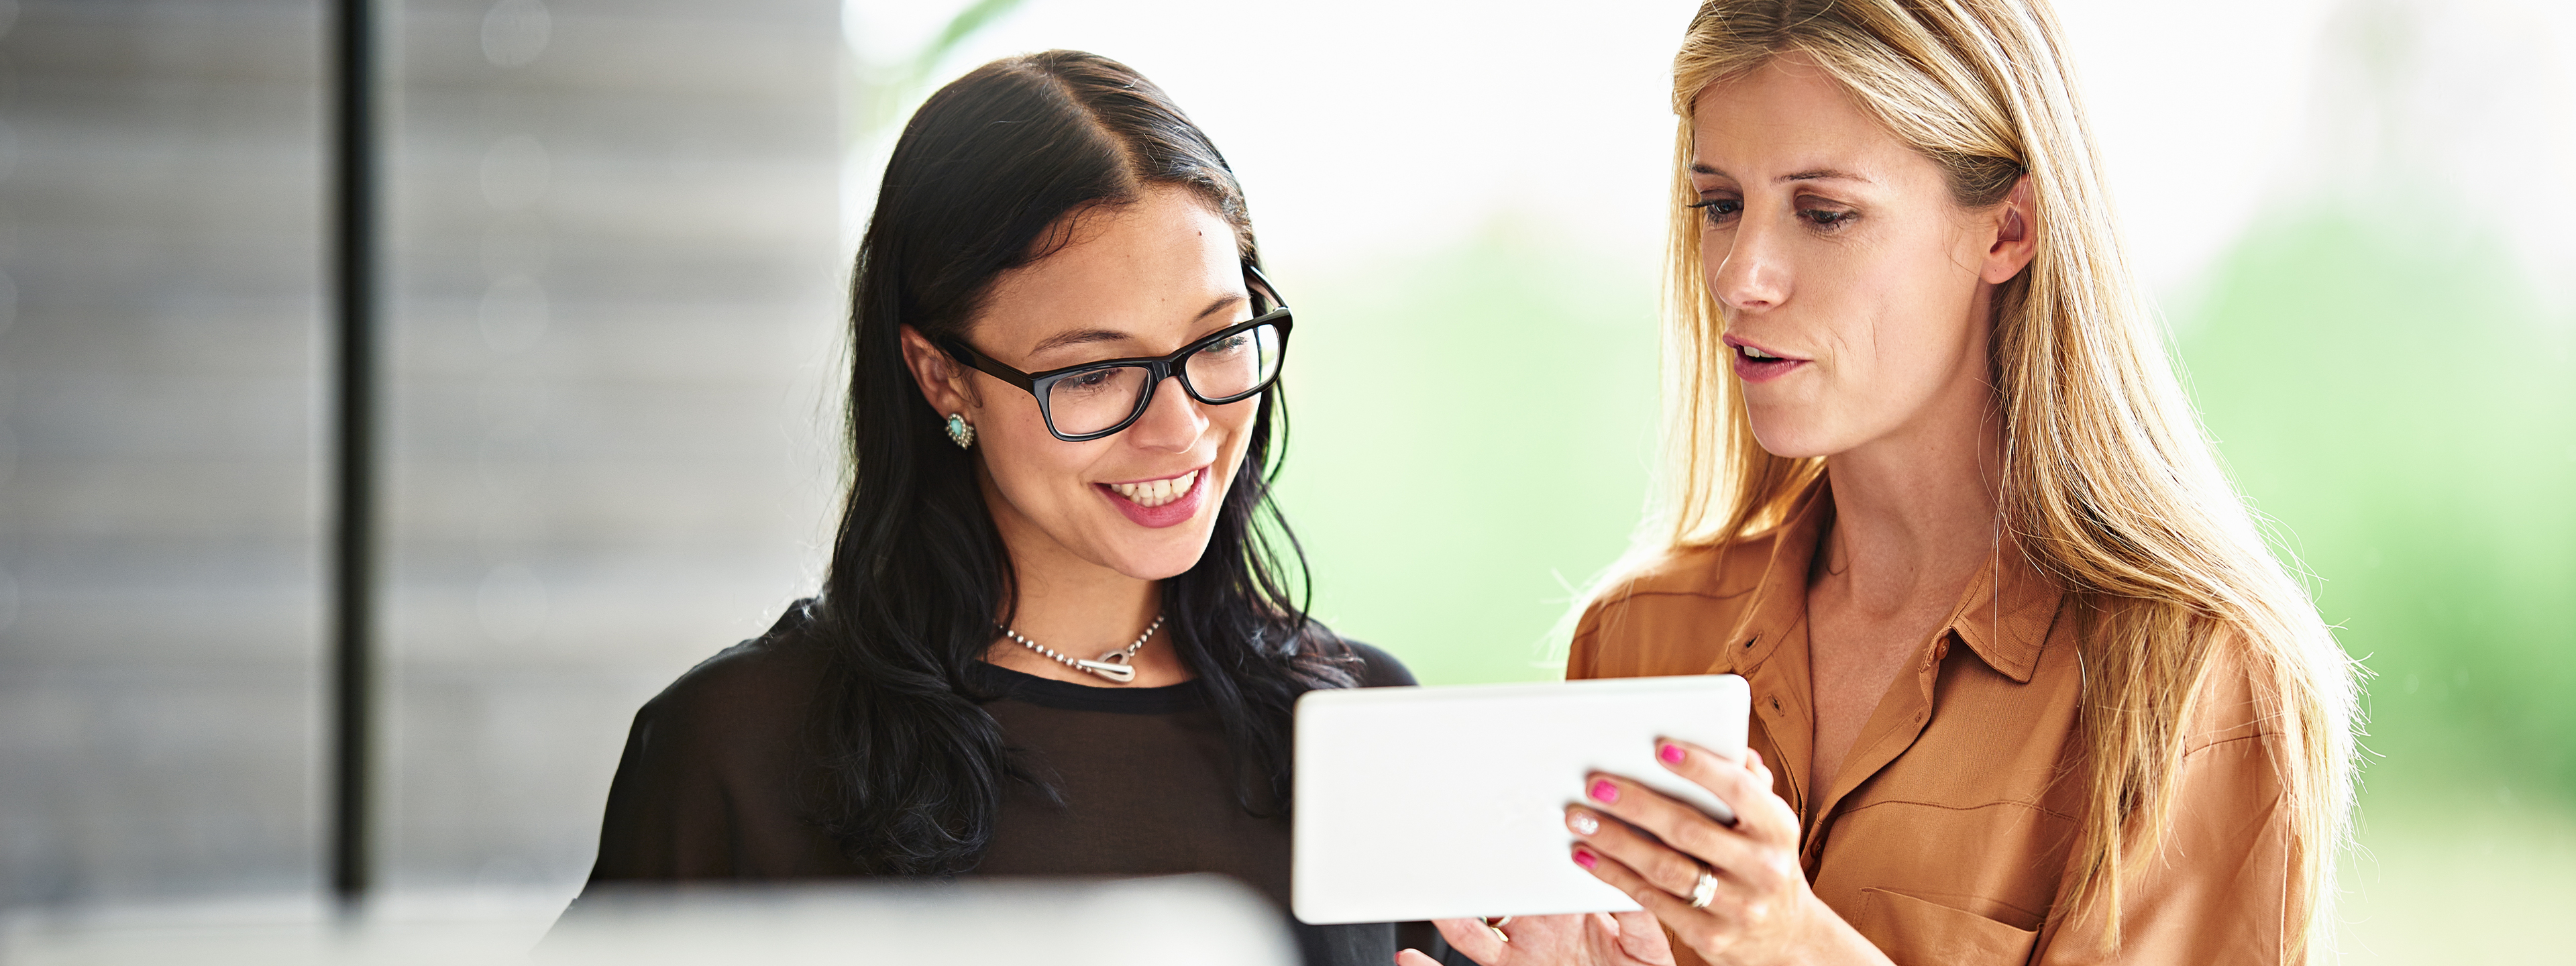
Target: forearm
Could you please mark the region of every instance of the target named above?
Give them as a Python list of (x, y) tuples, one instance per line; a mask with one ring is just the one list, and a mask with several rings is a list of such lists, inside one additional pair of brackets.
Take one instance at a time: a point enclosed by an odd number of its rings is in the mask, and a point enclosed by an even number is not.
[(1809, 909), (1805, 919), (1809, 923), (1803, 955), (1788, 961), (1812, 966), (1893, 966), (1893, 961), (1846, 920), (1809, 892), (1802, 900)]

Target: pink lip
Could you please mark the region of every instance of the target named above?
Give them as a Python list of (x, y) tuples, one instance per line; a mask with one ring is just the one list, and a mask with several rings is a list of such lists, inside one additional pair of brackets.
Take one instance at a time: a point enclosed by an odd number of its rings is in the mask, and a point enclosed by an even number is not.
[[(1802, 366), (1809, 364), (1811, 360), (1788, 357), (1766, 347), (1730, 335), (1722, 338), (1723, 343), (1734, 349), (1733, 370), (1738, 377), (1748, 383), (1762, 383), (1776, 379)], [(1743, 354), (1745, 348), (1780, 357), (1771, 361), (1755, 361)]]
[[(1208, 489), (1209, 467), (1202, 466), (1188, 493), (1179, 498), (1156, 507), (1143, 507), (1113, 491), (1110, 483), (1094, 483), (1095, 491), (1099, 493), (1131, 521), (1141, 526), (1158, 529), (1174, 526), (1193, 518), (1205, 501)], [(1166, 476), (1134, 481), (1117, 481), (1122, 484), (1173, 478), (1184, 474), (1173, 474)]]

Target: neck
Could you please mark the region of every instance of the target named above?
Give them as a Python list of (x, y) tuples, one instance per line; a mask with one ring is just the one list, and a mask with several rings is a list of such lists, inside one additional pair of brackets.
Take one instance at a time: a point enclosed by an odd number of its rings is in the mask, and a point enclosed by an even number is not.
[(1126, 647), (1160, 614), (1159, 582), (1133, 578), (1087, 561), (1056, 559), (1069, 556), (1045, 541), (1056, 553), (1015, 544), (1006, 538), (1014, 568), (1015, 605), (1008, 626), (1026, 637), (1073, 656), (1089, 658), (1104, 650)]
[(1823, 555), (1822, 579), (1836, 582), (1850, 604), (1864, 613), (1891, 614), (1935, 597), (1945, 607), (2001, 540), (1997, 515), (2004, 447), (1991, 389), (1980, 381), (1913, 427), (1826, 459), (1835, 516)]
[[(1160, 581), (1133, 577), (1073, 553), (1001, 498), (988, 478), (984, 482), (985, 499), (1010, 558), (1015, 596), (1009, 613), (992, 616), (1031, 641), (1075, 659), (1092, 660), (1132, 644), (1161, 613)], [(983, 658), (989, 663), (1041, 677), (1088, 685), (1109, 685), (1113, 682), (1055, 661), (999, 634)], [(1177, 683), (1191, 676), (1172, 644), (1173, 628), (1168, 621), (1130, 660), (1136, 672), (1130, 687), (1148, 687)]]

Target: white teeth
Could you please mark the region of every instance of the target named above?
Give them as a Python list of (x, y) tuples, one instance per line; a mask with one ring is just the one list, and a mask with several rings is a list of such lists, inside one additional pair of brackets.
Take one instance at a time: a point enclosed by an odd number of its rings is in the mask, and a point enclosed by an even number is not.
[(1199, 471), (1193, 471), (1179, 477), (1142, 483), (1110, 484), (1111, 489), (1130, 501), (1147, 508), (1157, 507), (1171, 502), (1188, 493)]
[(1760, 360), (1771, 360), (1781, 358), (1748, 345), (1741, 348), (1749, 358)]

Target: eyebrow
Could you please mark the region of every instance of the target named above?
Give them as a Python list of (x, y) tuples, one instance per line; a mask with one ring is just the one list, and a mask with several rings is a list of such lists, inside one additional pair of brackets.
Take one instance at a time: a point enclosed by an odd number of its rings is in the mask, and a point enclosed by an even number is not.
[(1094, 343), (1125, 341), (1133, 337), (1129, 334), (1121, 331), (1101, 329), (1084, 329), (1060, 333), (1041, 341), (1032, 351), (1033, 355), (1064, 347)]
[[(1104, 342), (1129, 341), (1135, 337), (1127, 332), (1105, 329), (1081, 329), (1060, 333), (1043, 340), (1030, 351), (1033, 355), (1064, 347)], [(1193, 325), (1245, 300), (1245, 296), (1229, 293), (1213, 301), (1192, 319)]]
[(1869, 178), (1849, 172), (1833, 169), (1818, 169), (1790, 174), (1776, 180), (1784, 182), (1818, 180), (1845, 180), (1866, 183), (1873, 183)]
[[(1872, 179), (1853, 173), (1836, 169), (1814, 169), (1782, 176), (1776, 180), (1780, 182), (1788, 182), (1822, 180), (1845, 180), (1863, 183), (1874, 183)], [(1693, 162), (1690, 167), (1691, 173), (1723, 177), (1733, 177), (1705, 163)]]
[(1193, 323), (1202, 321), (1235, 304), (1246, 300), (1245, 296), (1232, 293), (1228, 293), (1218, 297), (1193, 318)]

